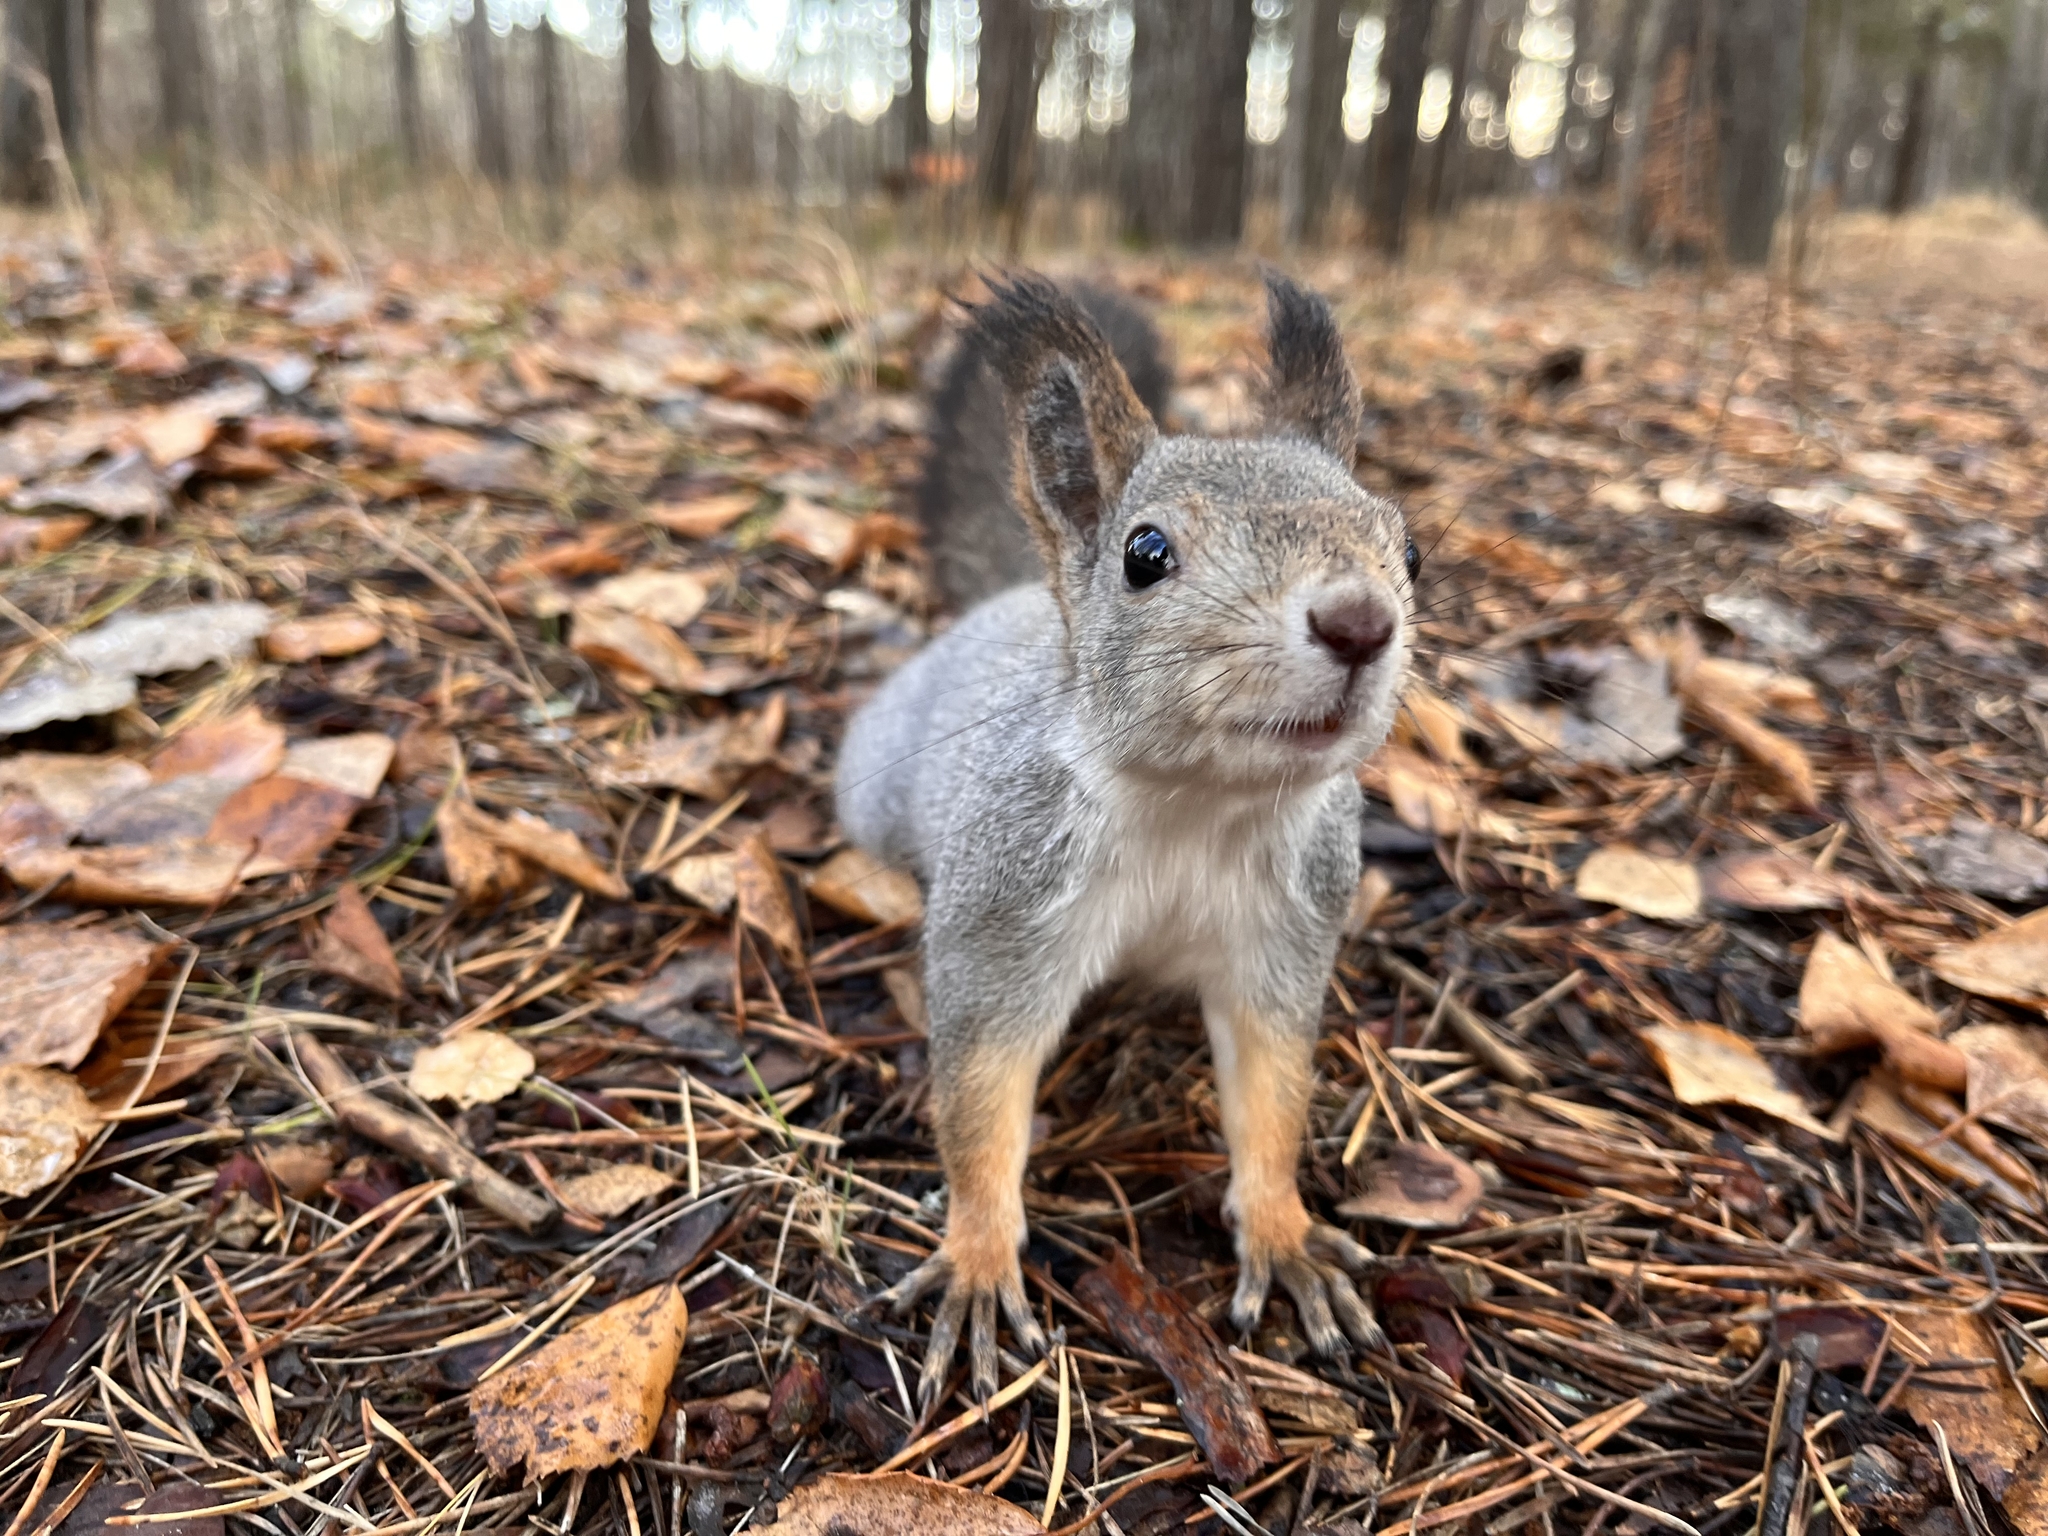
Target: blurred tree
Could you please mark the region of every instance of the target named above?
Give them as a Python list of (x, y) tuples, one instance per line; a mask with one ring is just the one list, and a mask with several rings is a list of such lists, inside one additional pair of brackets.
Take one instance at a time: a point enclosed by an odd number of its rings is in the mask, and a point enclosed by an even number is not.
[(1322, 237), (1335, 193), (1345, 142), (1342, 126), (1342, 105), (1351, 48), (1351, 37), (1342, 30), (1342, 0), (1294, 0), (1294, 26), (1280, 198), (1282, 234), (1289, 244), (1312, 243)]
[(1451, 29), (1449, 56), (1449, 102), (1445, 123), (1433, 146), (1425, 206), (1428, 217), (1435, 219), (1443, 212), (1448, 166), (1465, 136), (1464, 106), (1468, 90), (1476, 24), (1483, 0), (1447, 0), (1457, 6), (1456, 20)]
[(474, 139), (473, 152), (476, 170), (493, 183), (504, 184), (511, 180), (511, 156), (500, 84), (485, 0), (473, 0), (472, 16), (462, 25), (461, 38), (464, 69), (470, 101)]
[(286, 145), (294, 175), (304, 176), (309, 166), (311, 153), (311, 130), (308, 82), (302, 27), (304, 0), (280, 0), (278, 12), (279, 44), (281, 56)]
[(930, 143), (929, 90), (929, 0), (902, 0), (908, 24), (909, 78), (908, 88), (891, 102), (890, 115), (896, 124), (896, 152), (901, 156), (899, 169), (906, 182), (915, 175), (919, 158), (928, 152)]
[(47, 142), (45, 113), (37, 91), (25, 72), (31, 71), (47, 80), (54, 94), (61, 81), (52, 70), (53, 28), (63, 27), (61, 0), (7, 0), (5, 13), (8, 62), (20, 68), (9, 68), (0, 90), (0, 195), (10, 202), (37, 206), (53, 201), (57, 191)]
[(401, 143), (407, 168), (416, 175), (423, 163), (423, 117), (416, 51), (407, 12), (406, 0), (395, 0), (390, 27), (393, 50), (394, 82), (397, 101)]
[(1650, 135), (1650, 125), (1657, 86), (1658, 64), (1673, 0), (1648, 0), (1636, 30), (1625, 99), (1630, 131), (1623, 140), (1618, 171), (1615, 244), (1630, 255), (1640, 250), (1644, 233), (1642, 198), (1644, 168)]
[(538, 108), (538, 134), (535, 159), (536, 178), (544, 191), (547, 222), (550, 236), (558, 239), (564, 224), (563, 200), (569, 178), (562, 95), (561, 64), (558, 35), (551, 20), (544, 16), (535, 28), (534, 95)]
[(1135, 34), (1131, 66), (1131, 116), (1125, 133), (1122, 200), (1128, 232), (1142, 240), (1195, 244), (1234, 243), (1242, 234), (1246, 155), (1245, 118), (1248, 60), (1256, 20), (1252, 0), (1133, 0)]
[(1374, 123), (1372, 173), (1367, 200), (1368, 243), (1387, 257), (1399, 258), (1405, 247), (1411, 175), (1418, 141), (1418, 115), (1428, 60), (1429, 34), (1433, 17), (1433, 0), (1390, 0), (1387, 38), (1382, 55), (1382, 75), (1388, 86), (1388, 106)]
[(651, 0), (624, 0), (625, 78), (623, 135), (627, 170), (635, 182), (650, 187), (667, 185), (673, 177), (673, 154), (665, 98), (663, 65), (653, 40)]
[(1798, 128), (1803, 85), (1802, 54), (1806, 36), (1806, 0), (1726, 0), (1725, 35), (1721, 44), (1720, 187), (1726, 255), (1738, 265), (1761, 265), (1767, 260), (1785, 186), (1786, 151)]
[(998, 220), (1005, 249), (1014, 255), (1034, 188), (1037, 97), (1044, 60), (1037, 14), (1031, 0), (982, 0), (976, 128), (977, 183), (981, 207)]
[(152, 0), (152, 32), (157, 65), (161, 139), (169, 155), (175, 181), (181, 189), (191, 193), (203, 188), (211, 172), (210, 71), (204, 31), (203, 0)]

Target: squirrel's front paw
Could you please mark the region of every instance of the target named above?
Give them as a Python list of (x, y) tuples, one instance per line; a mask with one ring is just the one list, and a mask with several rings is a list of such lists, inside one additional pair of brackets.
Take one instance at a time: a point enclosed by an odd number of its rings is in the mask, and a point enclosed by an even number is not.
[(1240, 1274), (1231, 1307), (1231, 1321), (1243, 1333), (1254, 1329), (1263, 1310), (1273, 1279), (1277, 1277), (1295, 1304), (1303, 1330), (1314, 1349), (1325, 1357), (1340, 1353), (1346, 1337), (1361, 1350), (1386, 1349), (1386, 1339), (1370, 1307), (1353, 1284), (1350, 1275), (1367, 1272), (1381, 1262), (1370, 1251), (1333, 1226), (1312, 1221), (1300, 1242), (1288, 1245), (1248, 1238), (1241, 1241)]
[(972, 1384), (976, 1399), (985, 1401), (997, 1388), (996, 1310), (999, 1303), (1021, 1353), (1034, 1357), (1044, 1353), (1045, 1337), (1032, 1315), (1023, 1285), (1021, 1270), (1015, 1251), (971, 1256), (957, 1251), (949, 1239), (936, 1254), (879, 1297), (898, 1315), (904, 1314), (925, 1294), (943, 1285), (919, 1382), (919, 1411), (930, 1413), (942, 1388), (960, 1335), (963, 1320), (968, 1321)]

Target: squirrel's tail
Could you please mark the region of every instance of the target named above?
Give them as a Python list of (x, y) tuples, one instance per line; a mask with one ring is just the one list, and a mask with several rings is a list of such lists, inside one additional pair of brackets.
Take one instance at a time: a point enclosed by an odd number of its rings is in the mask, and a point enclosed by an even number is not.
[[(938, 589), (950, 607), (960, 611), (1000, 590), (1041, 576), (1041, 564), (1022, 517), (1012, 502), (1008, 433), (1001, 388), (981, 357), (965, 343), (957, 347), (943, 371), (932, 401), (930, 445), (916, 502)], [(1145, 312), (1129, 298), (1110, 290), (1079, 283), (1067, 285), (1070, 294), (1106, 339), (1139, 398), (1156, 420), (1163, 415), (1171, 383), (1171, 370), (1160, 335)]]

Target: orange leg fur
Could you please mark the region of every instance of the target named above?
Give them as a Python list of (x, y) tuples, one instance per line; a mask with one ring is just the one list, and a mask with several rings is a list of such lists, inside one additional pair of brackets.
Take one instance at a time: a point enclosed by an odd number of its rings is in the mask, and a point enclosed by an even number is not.
[(1039, 1063), (1036, 1054), (983, 1052), (959, 1065), (937, 1103), (937, 1139), (948, 1182), (948, 1218), (944, 1246), (956, 1281), (977, 1290), (995, 1288), (1019, 1272), (1018, 1251), (1027, 1233), (1021, 1189), (1028, 1151), (1031, 1110)]

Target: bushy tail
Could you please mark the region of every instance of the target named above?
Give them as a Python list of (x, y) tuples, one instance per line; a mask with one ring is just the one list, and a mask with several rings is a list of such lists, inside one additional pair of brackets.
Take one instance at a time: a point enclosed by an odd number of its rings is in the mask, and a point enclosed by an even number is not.
[[(1000, 386), (980, 355), (964, 343), (953, 352), (934, 394), (931, 416), (931, 442), (916, 500), (940, 595), (958, 612), (1009, 586), (1042, 577), (1041, 563), (1022, 516), (1012, 502), (1008, 432)], [(1068, 291), (1106, 339), (1140, 400), (1156, 420), (1163, 416), (1171, 383), (1171, 369), (1160, 335), (1145, 312), (1126, 296), (1088, 284), (1069, 284)]]

